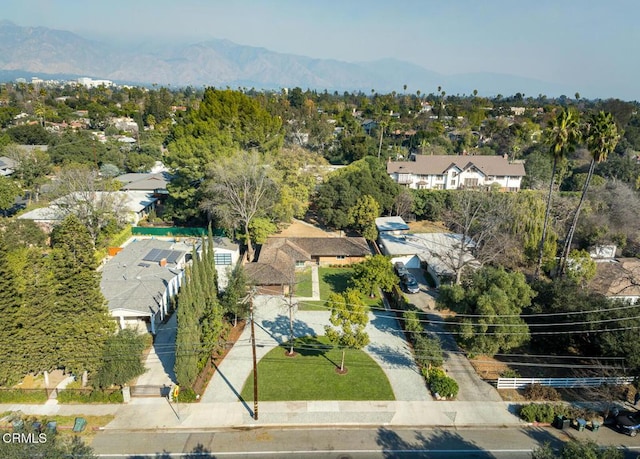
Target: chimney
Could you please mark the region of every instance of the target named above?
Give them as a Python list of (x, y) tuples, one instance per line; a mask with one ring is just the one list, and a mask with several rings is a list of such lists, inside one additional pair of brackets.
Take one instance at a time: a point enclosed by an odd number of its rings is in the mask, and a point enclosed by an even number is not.
[(166, 267), (167, 263), (167, 262), (166, 258), (164, 258), (160, 260), (159, 265), (162, 267)]

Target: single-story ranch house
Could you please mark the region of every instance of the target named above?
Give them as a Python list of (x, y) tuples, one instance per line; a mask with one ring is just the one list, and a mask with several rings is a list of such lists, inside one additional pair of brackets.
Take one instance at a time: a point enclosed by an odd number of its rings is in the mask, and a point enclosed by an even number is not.
[(261, 293), (275, 295), (288, 294), (290, 286), (295, 282), (295, 269), (304, 267), (311, 264), (322, 265), (347, 265), (363, 261), (371, 252), (366, 240), (360, 237), (312, 237), (308, 238), (298, 237), (285, 238), (279, 237), (271, 237), (262, 245), (257, 262), (245, 264), (245, 271), (248, 279), (259, 288)]
[(519, 191), (522, 179), (525, 175), (524, 162), (510, 162), (506, 156), (473, 156), (461, 155), (457, 156), (443, 155), (424, 155), (412, 154), (409, 161), (388, 161), (387, 166), (387, 172), (394, 181), (403, 186), (414, 189), (463, 189), (496, 186), (503, 191)]

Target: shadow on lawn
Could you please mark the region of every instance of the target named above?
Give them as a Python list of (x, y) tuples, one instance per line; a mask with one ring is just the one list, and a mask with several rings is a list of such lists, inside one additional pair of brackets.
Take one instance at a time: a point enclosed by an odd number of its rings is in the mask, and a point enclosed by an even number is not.
[(349, 280), (352, 276), (352, 270), (348, 270), (344, 271), (329, 272), (323, 273), (322, 278), (326, 284), (330, 286), (332, 292), (341, 293), (345, 291), (348, 287)]
[[(323, 343), (314, 336), (306, 336), (294, 339), (294, 351), (303, 356), (321, 356), (335, 366), (338, 367), (338, 364), (331, 359), (326, 354), (334, 348), (331, 344)], [(286, 342), (280, 345), (285, 348), (288, 347)]]

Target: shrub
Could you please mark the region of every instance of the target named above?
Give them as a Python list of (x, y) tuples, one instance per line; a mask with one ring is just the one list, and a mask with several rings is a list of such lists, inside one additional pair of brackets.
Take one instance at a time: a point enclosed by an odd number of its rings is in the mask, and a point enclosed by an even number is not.
[(457, 394), (459, 390), (459, 387), (455, 379), (448, 377), (442, 370), (438, 369), (429, 373), (428, 383), (432, 392), (446, 398), (454, 398)]
[(566, 411), (563, 406), (550, 404), (539, 404), (533, 403), (520, 408), (520, 415), (526, 422), (534, 422), (551, 423), (554, 419), (556, 415), (560, 416), (564, 415)]
[(416, 342), (415, 341), (415, 335), (420, 335), (424, 330), (419, 317), (417, 311), (411, 310), (407, 310), (402, 313), (405, 326), (404, 329), (412, 335), (412, 341)]
[(558, 401), (562, 399), (558, 391), (554, 387), (543, 386), (539, 384), (531, 384), (526, 387), (523, 394), (527, 400), (537, 400)]
[(190, 403), (194, 402), (198, 400), (198, 396), (192, 388), (185, 388), (180, 390), (178, 397), (178, 402), (183, 403)]
[(107, 391), (97, 390), (73, 389), (65, 389), (58, 392), (57, 400), (61, 403), (123, 403), (123, 396), (121, 390), (111, 390)]
[(25, 403), (29, 404), (32, 403), (37, 404), (46, 402), (48, 398), (46, 390), (42, 389), (24, 390), (26, 389), (4, 389), (0, 391), (0, 403)]
[(505, 370), (500, 374), (501, 379), (502, 378), (519, 378), (521, 377), (520, 373), (517, 370), (509, 368)]
[(430, 364), (433, 367), (440, 367), (443, 363), (443, 352), (439, 338), (432, 338), (422, 335), (416, 335), (414, 343), (414, 350), (416, 362), (421, 368), (428, 368)]

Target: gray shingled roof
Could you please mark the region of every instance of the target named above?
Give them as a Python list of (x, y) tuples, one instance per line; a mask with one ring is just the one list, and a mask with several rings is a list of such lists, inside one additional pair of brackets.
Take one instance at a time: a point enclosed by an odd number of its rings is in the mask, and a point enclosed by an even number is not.
[(147, 262), (142, 259), (153, 249), (175, 250), (185, 254), (190, 250), (186, 245), (157, 239), (144, 239), (131, 242), (120, 252), (106, 263), (102, 270), (101, 290), (108, 302), (109, 310), (127, 310), (150, 316), (159, 309), (159, 303), (169, 281), (182, 272), (173, 263), (163, 267), (158, 263)]
[(516, 163), (510, 163), (507, 158), (500, 156), (465, 156), (443, 155), (414, 155), (415, 161), (400, 161), (396, 162), (392, 161), (387, 163), (387, 171), (389, 174), (396, 173), (409, 173), (419, 175), (441, 175), (451, 168), (456, 167), (462, 171), (475, 166), (479, 170), (486, 176), (525, 176), (524, 164), (520, 162)]

